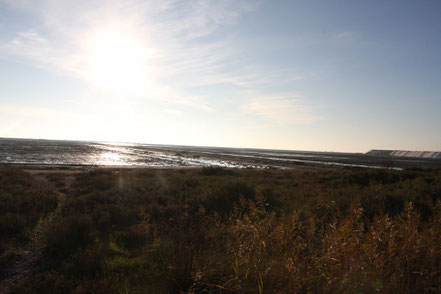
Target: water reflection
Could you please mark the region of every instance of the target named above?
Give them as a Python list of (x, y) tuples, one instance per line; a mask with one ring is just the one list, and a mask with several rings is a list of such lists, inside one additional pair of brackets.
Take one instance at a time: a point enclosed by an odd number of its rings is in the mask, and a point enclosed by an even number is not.
[[(116, 143), (108, 144), (96, 142), (64, 141), (49, 140), (11, 139), (0, 138), (0, 163), (72, 165), (99, 165), (122, 166), (171, 167), (194, 167), (213, 166), (239, 168), (283, 168), (295, 164), (315, 164), (349, 167), (376, 168), (382, 168), (380, 159), (374, 157), (357, 154), (326, 153), (267, 150), (263, 150), (204, 147), (152, 145), (140, 144), (120, 144)], [(423, 165), (422, 159), (400, 159), (400, 164), (415, 165)]]
[(214, 166), (240, 168), (251, 167), (260, 168), (256, 166), (250, 166), (238, 163), (223, 160), (200, 157), (185, 156), (181, 154), (177, 154), (173, 152), (162, 152), (147, 150), (144, 148), (137, 146), (123, 146), (100, 144), (92, 144), (88, 145), (93, 149), (87, 160), (88, 164), (95, 165), (120, 166), (143, 166), (166, 167), (193, 167)]
[(97, 159), (96, 164), (101, 165), (127, 165), (127, 163), (123, 160), (123, 156), (120, 154), (113, 152), (102, 152), (98, 160)]

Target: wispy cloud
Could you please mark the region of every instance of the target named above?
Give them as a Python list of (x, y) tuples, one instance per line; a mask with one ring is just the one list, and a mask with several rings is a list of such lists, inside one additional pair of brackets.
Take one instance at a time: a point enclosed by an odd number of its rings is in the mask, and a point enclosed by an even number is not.
[[(4, 54), (30, 62), (37, 66), (81, 79), (90, 80), (91, 59), (87, 41), (95, 34), (101, 34), (104, 29), (117, 27), (121, 35), (128, 35), (143, 48), (143, 56), (139, 58), (140, 66), (152, 73), (147, 80), (140, 80), (139, 84), (145, 85), (142, 93), (146, 98), (171, 100), (173, 96), (178, 103), (206, 110), (211, 109), (198, 97), (189, 97), (182, 88), (189, 85), (183, 82), (179, 85), (180, 76), (191, 76), (194, 80), (215, 73), (228, 57), (233, 54), (222, 41), (199, 41), (200, 38), (211, 34), (221, 26), (234, 23), (242, 14), (255, 8), (257, 2), (248, 0), (236, 1), (229, 0), (211, 1), (156, 0), (148, 1), (133, 0), (127, 1), (112, 0), (84, 1), (19, 0), (15, 1), (1, 0), (13, 7), (31, 14), (39, 20), (38, 25), (16, 33), (15, 37), (6, 43), (0, 44), (0, 50)], [(171, 82), (175, 83), (172, 90)], [(178, 77), (173, 81), (169, 80)]]
[(44, 119), (47, 118), (65, 118), (70, 115), (68, 113), (51, 109), (42, 107), (27, 107), (20, 105), (14, 104), (0, 103), (0, 114), (7, 116), (16, 116), (22, 118)]
[(245, 89), (255, 89), (269, 86), (273, 86), (278, 83), (284, 82), (284, 83), (300, 81), (305, 78), (300, 72), (296, 73), (291, 69), (270, 69), (255, 65), (247, 65), (228, 72), (223, 71), (223, 70), (212, 74), (204, 76), (192, 83), (195, 86), (206, 86), (220, 84), (228, 84)]
[(303, 103), (299, 97), (285, 96), (271, 96), (273, 97), (254, 98), (248, 103), (244, 105), (243, 109), (245, 114), (256, 116), (267, 121), (281, 125), (304, 124), (314, 123), (322, 118), (312, 113), (311, 109)]
[(135, 0), (127, 1), (112, 0), (106, 1), (83, 1), (17, 0), (19, 1), (2, 0), (13, 7), (24, 10), (40, 19), (40, 25), (21, 32), (17, 32), (16, 37), (6, 44), (2, 44), (2, 49), (13, 55), (27, 58), (41, 66), (49, 63), (63, 70), (74, 72), (80, 72), (85, 62), (84, 41), (95, 30), (108, 26), (117, 26), (124, 33), (130, 34), (148, 48), (157, 48), (158, 55), (154, 56), (160, 66), (174, 65), (177, 69), (182, 67), (190, 70), (212, 64), (220, 59), (218, 52), (225, 49), (214, 43), (187, 44), (187, 42), (213, 33), (220, 26), (232, 23), (244, 12), (251, 10), (254, 6), (252, 1), (233, 1), (229, 0), (211, 1), (180, 1), (176, 0), (146, 1)]
[(0, 0), (39, 19), (39, 25), (17, 33), (13, 39), (0, 47), (3, 52), (44, 68), (85, 80), (89, 80), (90, 55), (87, 47), (89, 38), (101, 33), (103, 29), (116, 26), (122, 35), (127, 35), (138, 43), (143, 49), (144, 55), (140, 60), (141, 66), (151, 73), (145, 80), (139, 81), (143, 86), (141, 96), (147, 99), (155, 99), (210, 112), (215, 110), (209, 98), (192, 93), (191, 89), (195, 87), (225, 84), (235, 87), (239, 93), (252, 91), (257, 98), (250, 102), (246, 99), (236, 100), (236, 107), (245, 109), (247, 114), (274, 122), (287, 124), (312, 122), (317, 119), (300, 99), (292, 96), (280, 97), (263, 90), (267, 88), (277, 88), (276, 84), (293, 82), (303, 79), (302, 73), (297, 73), (290, 68), (270, 68), (261, 64), (251, 64), (240, 61), (245, 53), (232, 46), (229, 38), (208, 38), (219, 29), (237, 22), (243, 14), (258, 8), (258, 2), (254, 0), (235, 1), (231, 0), (208, 1), (202, 0), (154, 0), (148, 1), (134, 0), (122, 1), (118, 0), (76, 1), (30, 0)]
[(13, 135), (15, 130), (21, 126), (20, 122), (11, 122), (13, 123), (8, 123), (2, 127), (0, 129), (0, 137), (7, 137), (11, 135)]
[(18, 36), (10, 42), (10, 45), (20, 47), (25, 47), (38, 46), (47, 42), (47, 40), (33, 30), (29, 30), (24, 32), (20, 32), (16, 35)]

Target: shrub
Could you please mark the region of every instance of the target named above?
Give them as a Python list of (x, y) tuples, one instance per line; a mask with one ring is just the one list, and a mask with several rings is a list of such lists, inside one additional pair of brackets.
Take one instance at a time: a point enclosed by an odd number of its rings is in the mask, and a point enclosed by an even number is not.
[(231, 213), (235, 205), (239, 203), (240, 199), (242, 198), (246, 200), (250, 199), (254, 199), (255, 193), (255, 189), (249, 185), (245, 183), (241, 182), (232, 182), (234, 183), (227, 184), (215, 191), (212, 195), (208, 195), (203, 201), (203, 205), (208, 212), (213, 212), (217, 213), (221, 215), (227, 215)]
[(85, 214), (80, 216), (59, 218), (54, 221), (53, 226), (47, 237), (47, 246), (46, 250), (48, 254), (61, 257), (64, 256), (70, 256), (78, 250), (83, 249), (93, 242), (96, 236), (96, 232), (93, 231), (93, 224), (91, 218)]
[[(378, 293), (440, 293), (441, 279), (441, 172), (436, 170), (394, 171), (328, 171), (318, 172), (274, 171), (234, 171), (234, 177), (221, 171), (181, 170), (162, 170), (135, 170), (85, 173), (79, 176), (48, 236), (48, 246), (40, 266), (41, 270), (48, 270), (46, 279), (39, 275), (31, 278), (29, 285), (20, 286), (31, 294), (48, 290), (48, 284), (53, 283), (56, 290), (81, 293), (144, 293)], [(2, 250), (5, 260), (16, 247), (9, 247), (3, 241)], [(22, 205), (24, 211), (32, 206)]]

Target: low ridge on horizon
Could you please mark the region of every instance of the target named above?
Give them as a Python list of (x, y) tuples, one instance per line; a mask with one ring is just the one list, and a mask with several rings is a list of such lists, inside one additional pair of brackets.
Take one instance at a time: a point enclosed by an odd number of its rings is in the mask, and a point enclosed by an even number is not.
[(394, 150), (380, 150), (375, 149), (371, 150), (366, 153), (367, 155), (378, 156), (400, 157), (417, 158), (437, 159), (441, 159), (441, 152), (439, 151), (416, 151)]

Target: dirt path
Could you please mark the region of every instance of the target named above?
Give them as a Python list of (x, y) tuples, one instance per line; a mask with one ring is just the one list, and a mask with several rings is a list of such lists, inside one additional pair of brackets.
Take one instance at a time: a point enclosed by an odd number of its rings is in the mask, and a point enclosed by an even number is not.
[(60, 213), (66, 196), (64, 193), (72, 184), (75, 179), (75, 176), (70, 174), (59, 174), (57, 179), (55, 180), (45, 173), (32, 173), (40, 185), (51, 188), (57, 195), (58, 201), (58, 205), (55, 211), (48, 215), (34, 232), (29, 243), (22, 248), (24, 255), (15, 262), (6, 273), (3, 280), (0, 283), (0, 294), (10, 293), (13, 286), (25, 282), (28, 277), (29, 277), (38, 270), (38, 262), (41, 258), (46, 245), (46, 236), (50, 229), (56, 215)]

